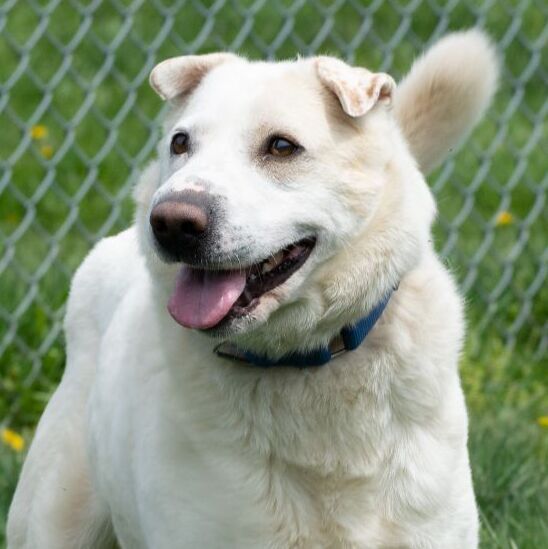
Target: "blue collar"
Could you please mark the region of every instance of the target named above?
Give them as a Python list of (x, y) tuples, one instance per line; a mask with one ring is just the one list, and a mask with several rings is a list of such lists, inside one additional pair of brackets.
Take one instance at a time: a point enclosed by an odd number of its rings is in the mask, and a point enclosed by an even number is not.
[(216, 347), (214, 351), (218, 356), (266, 368), (280, 366), (303, 368), (324, 365), (340, 354), (353, 350), (360, 346), (381, 316), (391, 297), (393, 290), (391, 290), (368, 314), (353, 325), (345, 326), (337, 336), (326, 346), (304, 353), (289, 353), (276, 360), (272, 360), (263, 355), (256, 354), (249, 351), (242, 350), (229, 343), (222, 343)]

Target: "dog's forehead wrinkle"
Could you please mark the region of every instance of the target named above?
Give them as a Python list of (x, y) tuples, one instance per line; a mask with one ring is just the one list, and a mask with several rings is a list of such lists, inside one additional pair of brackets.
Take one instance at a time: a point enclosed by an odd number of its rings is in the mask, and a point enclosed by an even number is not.
[[(240, 127), (246, 123), (254, 122), (258, 116), (272, 114), (268, 121), (272, 125), (276, 125), (276, 118), (298, 119), (308, 112), (317, 116), (321, 104), (318, 95), (320, 88), (311, 74), (303, 74), (295, 69), (295, 63), (285, 63), (248, 63), (231, 66), (220, 67), (207, 78), (191, 99), (185, 112), (200, 115), (202, 120), (207, 119), (226, 126), (233, 122)], [(220, 89), (224, 90), (222, 94), (218, 94)]]

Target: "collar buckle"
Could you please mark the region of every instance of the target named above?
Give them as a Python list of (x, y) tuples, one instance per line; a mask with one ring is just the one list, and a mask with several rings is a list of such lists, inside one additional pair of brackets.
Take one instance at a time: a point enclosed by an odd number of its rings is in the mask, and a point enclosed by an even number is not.
[(329, 346), (329, 350), (331, 354), (332, 359), (337, 357), (347, 352), (348, 350), (345, 345), (344, 340), (341, 334), (339, 333), (330, 341)]

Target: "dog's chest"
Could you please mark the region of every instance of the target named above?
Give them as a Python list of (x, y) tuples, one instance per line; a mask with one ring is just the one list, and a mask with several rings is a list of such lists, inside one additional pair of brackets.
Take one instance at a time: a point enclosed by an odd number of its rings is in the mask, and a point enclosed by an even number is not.
[[(414, 507), (422, 511), (438, 499), (449, 473), (435, 467), (416, 467), (425, 455), (444, 456), (437, 447), (415, 446), (409, 436), (396, 437), (386, 400), (363, 391), (344, 392), (335, 399), (319, 399), (306, 384), (298, 385), (306, 376), (296, 376), (292, 382), (278, 386), (274, 376), (268, 384), (266, 376), (230, 373), (230, 383), (223, 377), (227, 365), (211, 378), (215, 367), (210, 350), (171, 333), (150, 314), (152, 306), (137, 292), (139, 299), (130, 299), (131, 307), (123, 304), (112, 320), (102, 342), (95, 386), (92, 392), (89, 417), (90, 455), (97, 488), (111, 510), (115, 528), (123, 547), (258, 547), (393, 547), (405, 541), (409, 515), (406, 494), (415, 493)], [(386, 458), (392, 453), (406, 466), (395, 470)], [(399, 526), (385, 517), (399, 515)], [(181, 377), (172, 376), (174, 363)]]
[[(173, 547), (174, 538), (183, 547), (203, 546), (272, 547), (319, 547), (340, 546), (341, 540), (360, 540), (359, 546), (376, 546), (364, 542), (364, 531), (377, 537), (382, 529), (374, 484), (370, 480), (332, 477), (316, 474), (277, 458), (265, 448), (272, 442), (274, 427), (263, 422), (260, 427), (242, 417), (233, 402), (229, 407), (233, 412), (226, 414), (226, 403), (198, 397), (204, 389), (199, 379), (189, 380), (183, 389), (173, 384), (165, 369), (165, 349), (158, 352), (160, 339), (153, 326), (137, 325), (123, 316), (114, 319), (105, 338), (89, 415), (91, 458), (98, 488), (111, 510), (116, 531), (124, 547)], [(114, 342), (131, 340), (131, 334), (139, 334), (134, 345), (117, 346)], [(331, 442), (318, 434), (318, 452)], [(305, 445), (315, 451), (310, 439)], [(143, 318), (137, 311), (132, 318)]]
[[(218, 447), (203, 448), (192, 436), (168, 441), (164, 433), (153, 433), (152, 424), (143, 423), (140, 433), (133, 433), (132, 437), (111, 448), (110, 457), (105, 452), (97, 464), (102, 493), (111, 507), (115, 528), (123, 547), (152, 547), (160, 549), (176, 547), (236, 547), (243, 548), (270, 547), (275, 548), (298, 547), (381, 547), (390, 537), (379, 508), (379, 495), (373, 484), (363, 480), (326, 479), (316, 475), (305, 474), (298, 469), (272, 461), (224, 451)], [(113, 454), (117, 461), (113, 466)]]

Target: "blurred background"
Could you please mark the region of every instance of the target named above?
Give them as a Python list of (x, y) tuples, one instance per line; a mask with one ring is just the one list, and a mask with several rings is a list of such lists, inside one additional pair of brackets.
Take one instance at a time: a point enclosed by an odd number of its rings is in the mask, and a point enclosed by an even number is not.
[(255, 59), (279, 59), (325, 53), (401, 78), (423, 49), (448, 31), (480, 26), (496, 41), (503, 66), (500, 90), (488, 115), (461, 149), (429, 178), (441, 212), (434, 231), (437, 246), (467, 297), (468, 337), (462, 360), (463, 381), (471, 414), (470, 443), (476, 489), (481, 508), (482, 547), (535, 548), (548, 547), (548, 374), (546, 354), (548, 345), (547, 236), (548, 81), (547, 0), (465, 1), (410, 0), (361, 1), (241, 0), (9, 0), (0, 3), (0, 541), (2, 547), (4, 520), (24, 454), (40, 415), (64, 370), (62, 319), (72, 274), (96, 240), (127, 227), (132, 221), (131, 189), (145, 163), (153, 156), (163, 106), (146, 81), (155, 62), (177, 55), (230, 49)]

